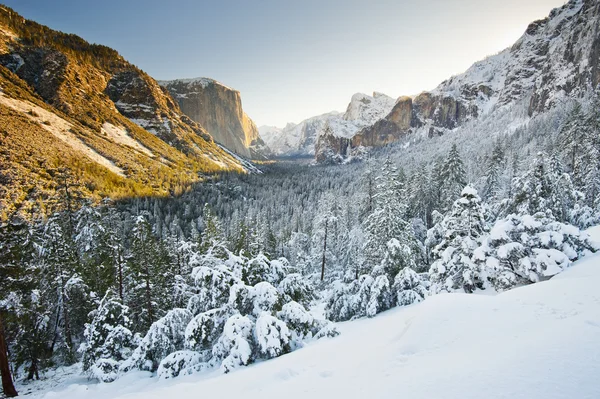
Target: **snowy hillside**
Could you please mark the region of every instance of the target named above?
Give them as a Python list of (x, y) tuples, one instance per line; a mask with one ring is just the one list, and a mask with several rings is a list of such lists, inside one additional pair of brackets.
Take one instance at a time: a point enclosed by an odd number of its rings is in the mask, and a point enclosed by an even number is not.
[(373, 97), (359, 92), (353, 95), (345, 113), (333, 112), (309, 118), (297, 124), (289, 124), (283, 129), (265, 126), (259, 128), (260, 135), (271, 150), (277, 155), (314, 155), (317, 136), (322, 133), (326, 124), (328, 124), (334, 136), (350, 138), (364, 127), (371, 125), (388, 114), (395, 104), (395, 99), (381, 93), (374, 92)]
[[(374, 318), (339, 324), (341, 336), (316, 342), (296, 352), (228, 374), (211, 373), (179, 378), (173, 381), (159, 381), (146, 373), (132, 374), (111, 384), (93, 385), (82, 378), (66, 379), (50, 391), (29, 397), (72, 399), (78, 398), (95, 399), (116, 398), (141, 399), (173, 397), (179, 399), (196, 398), (201, 391), (203, 397), (218, 398), (246, 397), (251, 398), (361, 398), (368, 394), (369, 398), (391, 398), (400, 395), (404, 398), (568, 398), (600, 398), (600, 384), (596, 378), (600, 373), (600, 293), (597, 288), (600, 281), (600, 255), (591, 255), (575, 263), (570, 269), (548, 281), (515, 289), (496, 296), (457, 294), (444, 294), (431, 297), (421, 304), (389, 311)], [(600, 226), (589, 231), (596, 240), (600, 240)]]

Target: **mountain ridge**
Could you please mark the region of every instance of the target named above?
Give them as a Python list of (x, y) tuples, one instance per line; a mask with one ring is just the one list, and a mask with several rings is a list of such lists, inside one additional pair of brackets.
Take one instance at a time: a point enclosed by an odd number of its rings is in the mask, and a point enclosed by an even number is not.
[(176, 101), (147, 74), (127, 61), (110, 47), (89, 43), (76, 35), (59, 32), (24, 18), (3, 5), (0, 10), (0, 109), (3, 116), (0, 179), (3, 184), (0, 193), (0, 217), (16, 213), (24, 214), (36, 207), (41, 213), (60, 188), (55, 175), (59, 169), (80, 185), (82, 196), (96, 201), (104, 197), (116, 198), (147, 195), (166, 195), (181, 192), (190, 184), (200, 180), (207, 173), (247, 170), (238, 159), (218, 146), (204, 128), (182, 113)]

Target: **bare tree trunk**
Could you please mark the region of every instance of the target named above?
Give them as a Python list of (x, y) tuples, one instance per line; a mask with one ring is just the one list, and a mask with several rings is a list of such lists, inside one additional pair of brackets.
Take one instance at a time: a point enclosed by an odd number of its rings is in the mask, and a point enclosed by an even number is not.
[(117, 257), (116, 257), (118, 264), (117, 263), (118, 273), (118, 283), (119, 297), (121, 301), (121, 303), (124, 303), (123, 286), (123, 262), (120, 250), (117, 250)]
[(150, 281), (149, 270), (146, 262), (145, 269), (145, 287), (146, 305), (148, 313), (150, 323), (151, 325), (154, 321), (152, 302), (151, 293)]
[(2, 380), (2, 386), (5, 397), (14, 397), (19, 396), (14, 386), (10, 370), (8, 359), (8, 350), (7, 345), (5, 341), (1, 315), (0, 316), (0, 372)]
[(326, 220), (325, 227), (324, 245), (323, 250), (322, 261), (321, 280), (322, 282), (324, 279), (325, 270), (326, 252), (327, 245), (328, 225), (328, 220)]
[(64, 326), (65, 342), (67, 346), (68, 356), (68, 361), (74, 361), (73, 350), (73, 343), (70, 322), (68, 309), (66, 301), (67, 296), (66, 296), (64, 279), (62, 267), (61, 266), (60, 273), (60, 279), (61, 289), (60, 287), (61, 295), (61, 306)]

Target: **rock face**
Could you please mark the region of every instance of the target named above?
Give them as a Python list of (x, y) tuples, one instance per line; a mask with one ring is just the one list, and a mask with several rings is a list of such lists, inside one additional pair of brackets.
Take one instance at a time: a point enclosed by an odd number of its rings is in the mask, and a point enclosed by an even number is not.
[(158, 82), (165, 87), (177, 102), (183, 113), (207, 129), (215, 141), (232, 151), (242, 156), (249, 158), (264, 157), (266, 150), (265, 145), (254, 122), (243, 111), (240, 93), (214, 80), (206, 78), (199, 78), (195, 79), (184, 79)]
[[(596, 0), (572, 0), (563, 6), (553, 10), (547, 18), (531, 23), (520, 39), (510, 48), (476, 63), (464, 73), (446, 80), (431, 92), (425, 92), (413, 98), (401, 97), (389, 114), (357, 132), (352, 138), (350, 151), (345, 148), (339, 150), (351, 153), (361, 146), (370, 147), (384, 146), (405, 136), (417, 132), (428, 136), (439, 135), (456, 128), (471, 119), (492, 113), (501, 108), (522, 101), (529, 101), (529, 116), (544, 112), (565, 98), (579, 96), (600, 84), (600, 3)], [(327, 148), (328, 153), (339, 154), (337, 145), (328, 139), (332, 146)]]

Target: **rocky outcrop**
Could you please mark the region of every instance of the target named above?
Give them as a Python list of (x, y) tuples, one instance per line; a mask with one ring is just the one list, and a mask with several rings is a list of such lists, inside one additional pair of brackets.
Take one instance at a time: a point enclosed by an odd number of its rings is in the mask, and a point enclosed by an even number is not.
[(166, 88), (177, 102), (183, 113), (204, 127), (219, 144), (240, 155), (249, 158), (264, 157), (266, 148), (253, 121), (249, 118), (243, 110), (240, 92), (221, 84), (215, 80), (204, 78), (197, 78), (158, 82)]
[(465, 104), (452, 97), (436, 95), (426, 92), (419, 95), (413, 99), (409, 97), (402, 97), (398, 99), (393, 109), (386, 117), (363, 129), (351, 139), (352, 148), (361, 147), (381, 147), (397, 141), (410, 132), (421, 127), (427, 127), (429, 136), (443, 133), (443, 131), (453, 129), (473, 117), (477, 117), (477, 108)]
[(337, 136), (330, 131), (320, 135), (315, 148), (315, 161), (321, 164), (334, 164), (343, 162), (351, 153), (351, 139)]

